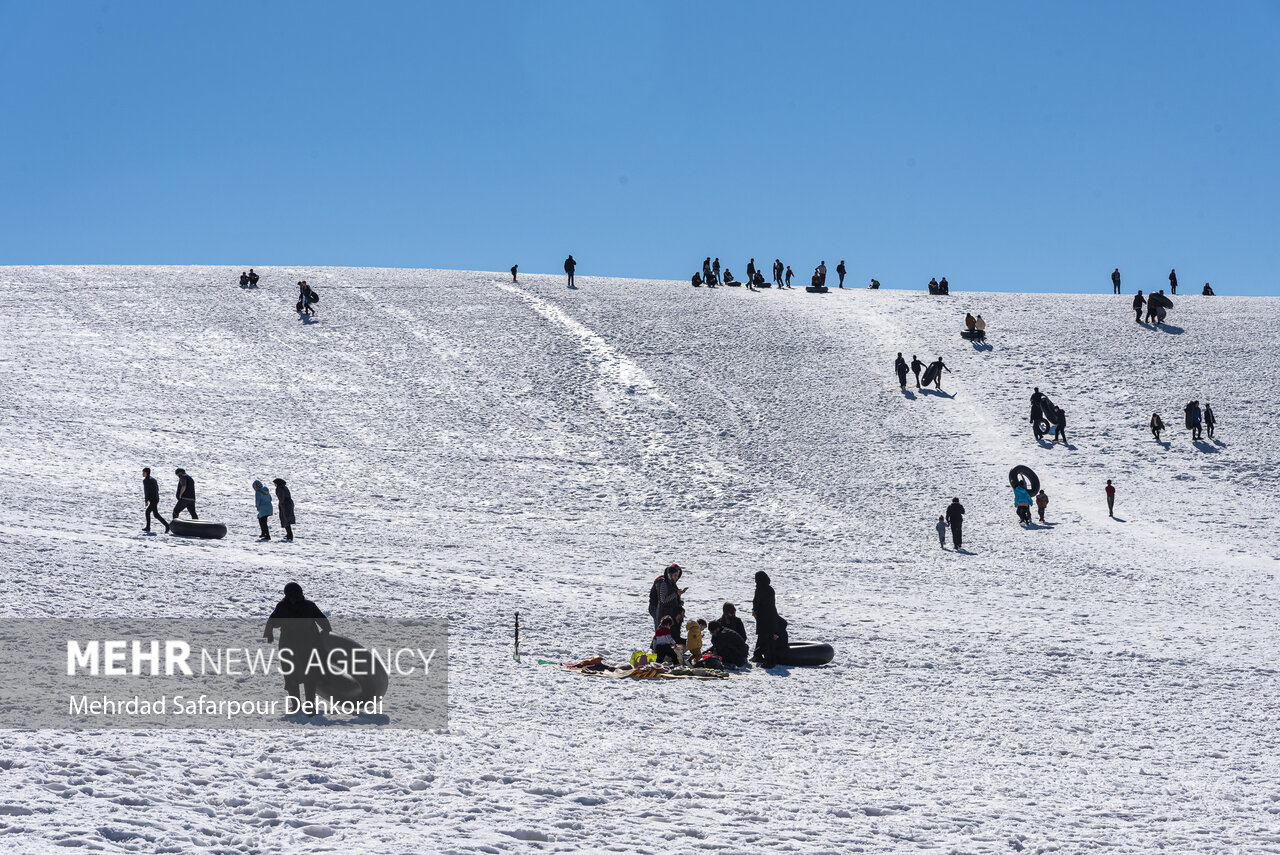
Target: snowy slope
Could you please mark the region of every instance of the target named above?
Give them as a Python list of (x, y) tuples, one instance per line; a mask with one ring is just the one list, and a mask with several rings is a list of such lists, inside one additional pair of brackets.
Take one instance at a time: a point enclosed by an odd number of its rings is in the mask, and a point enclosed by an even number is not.
[[(300, 726), (296, 733), (0, 733), (0, 847), (10, 851), (95, 850), (249, 852), (295, 847), (324, 852), (693, 851), (1280, 851), (1277, 654), (1280, 493), (1277, 489), (1275, 300), (1180, 297), (1164, 330), (1135, 325), (1127, 296), (760, 292), (586, 277), (570, 292), (559, 277), (411, 270), (265, 268), (259, 291), (237, 289), (227, 268), (0, 268), (0, 615), (264, 615), (291, 578), (332, 615), (430, 615), (451, 619), (451, 723), (443, 733)], [(595, 681), (529, 663), (602, 653), (616, 660), (649, 642), (648, 582), (671, 560), (686, 566), (691, 614), (713, 618), (726, 599), (748, 612), (754, 571), (769, 570), (794, 636), (832, 641), (835, 664), (720, 683)], [(141, 536), (139, 467), (152, 465), (166, 491), (179, 464), (197, 475), (202, 513), (232, 524), (225, 542), (197, 543)], [(299, 501), (298, 542), (256, 544), (251, 480), (286, 477)], [(1033, 466), (1051, 497), (1049, 527), (1019, 528), (1005, 474), (1017, 462)], [(896, 352), (946, 359), (945, 396), (898, 390), (891, 363)], [(1037, 445), (1026, 421), (1033, 384), (1068, 411), (1071, 447)], [(966, 504), (969, 555), (939, 550), (932, 524), (953, 494)], [(1214, 403), (1219, 441), (1191, 444), (1180, 409), (1192, 397)], [(298, 321), (293, 283), (305, 277), (324, 297), (314, 324)], [(990, 350), (957, 337), (966, 309), (988, 319)], [(511, 661), (510, 620), (517, 609), (524, 617), (526, 662)], [(1164, 448), (1145, 429), (1153, 409), (1171, 426)], [(1117, 521), (1106, 517), (1105, 479), (1118, 485)]]

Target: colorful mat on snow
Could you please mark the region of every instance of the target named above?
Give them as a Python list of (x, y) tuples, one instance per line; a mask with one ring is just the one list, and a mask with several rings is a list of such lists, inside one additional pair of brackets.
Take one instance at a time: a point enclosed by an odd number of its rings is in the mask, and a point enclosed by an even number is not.
[(726, 679), (730, 676), (726, 672), (708, 669), (683, 666), (675, 667), (666, 667), (653, 663), (638, 665), (634, 667), (630, 665), (611, 666), (603, 662), (603, 657), (597, 656), (575, 663), (558, 663), (561, 670), (588, 676), (607, 677), (618, 679), (694, 679), (713, 680)]

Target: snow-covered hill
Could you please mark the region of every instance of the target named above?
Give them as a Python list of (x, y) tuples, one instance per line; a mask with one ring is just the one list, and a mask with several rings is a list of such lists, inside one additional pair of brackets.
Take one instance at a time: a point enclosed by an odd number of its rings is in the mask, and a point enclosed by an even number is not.
[[(424, 615), (450, 618), (451, 726), (439, 734), (301, 725), (295, 732), (0, 733), (0, 847), (10, 851), (93, 850), (251, 852), (294, 847), (333, 852), (684, 851), (1280, 851), (1280, 761), (1277, 757), (1280, 491), (1275, 425), (1278, 300), (1180, 297), (1164, 329), (1135, 325), (1126, 297), (848, 291), (817, 295), (583, 277), (571, 292), (560, 277), (412, 270), (265, 268), (261, 289), (240, 290), (226, 268), (9, 268), (0, 268), (0, 615), (264, 616), (290, 579), (332, 615)], [(727, 599), (748, 612), (754, 571), (769, 570), (794, 636), (831, 640), (839, 653), (830, 668), (762, 671), (728, 682), (591, 680), (530, 663), (603, 654), (616, 660), (649, 643), (648, 583), (671, 560), (685, 565), (691, 616), (714, 617)], [(228, 539), (204, 544), (143, 535), (138, 469), (147, 464), (169, 485), (176, 465), (197, 475), (202, 512), (232, 525)], [(299, 503), (298, 541), (256, 544), (251, 480), (287, 478)], [(1033, 466), (1051, 498), (1047, 527), (1019, 528), (1005, 474), (1014, 463)], [(891, 365), (896, 352), (946, 360), (945, 395), (899, 390)], [(1037, 444), (1026, 420), (1033, 385), (1068, 411), (1070, 446)], [(968, 554), (939, 550), (932, 525), (953, 495), (966, 504)], [(1193, 443), (1181, 427), (1183, 403), (1210, 400), (1219, 418), (1217, 440)], [(303, 324), (293, 308), (299, 278), (323, 295), (316, 321)], [(957, 336), (965, 310), (988, 320), (989, 349)], [(511, 661), (511, 617), (523, 614), (525, 662)], [(1163, 446), (1145, 428), (1154, 410), (1171, 426)], [(1117, 520), (1107, 518), (1105, 479), (1118, 486)]]

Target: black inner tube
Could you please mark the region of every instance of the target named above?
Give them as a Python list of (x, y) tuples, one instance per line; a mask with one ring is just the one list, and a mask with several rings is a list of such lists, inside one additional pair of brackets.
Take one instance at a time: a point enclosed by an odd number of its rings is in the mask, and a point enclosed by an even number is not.
[(1027, 482), (1027, 488), (1030, 494), (1034, 495), (1040, 491), (1040, 483), (1038, 477), (1035, 472), (1028, 467), (1023, 465), (1018, 465), (1009, 470), (1009, 482), (1011, 487), (1017, 487), (1019, 479)]

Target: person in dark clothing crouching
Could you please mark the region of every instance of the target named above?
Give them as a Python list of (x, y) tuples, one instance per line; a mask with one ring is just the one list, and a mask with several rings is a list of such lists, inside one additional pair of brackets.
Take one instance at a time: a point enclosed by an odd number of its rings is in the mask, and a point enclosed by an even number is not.
[(266, 641), (274, 642), (274, 629), (280, 629), (279, 645), (282, 670), (289, 672), (284, 675), (286, 692), (300, 701), (315, 702), (319, 680), (323, 672), (319, 664), (324, 658), (323, 636), (331, 633), (331, 626), (325, 614), (311, 601), (306, 599), (299, 583), (291, 582), (284, 587), (284, 598), (279, 601), (266, 623), (263, 636)]
[(735, 667), (746, 667), (748, 657), (748, 647), (744, 636), (725, 625), (720, 621), (712, 621), (708, 626), (712, 639), (710, 652), (720, 658), (724, 665)]

